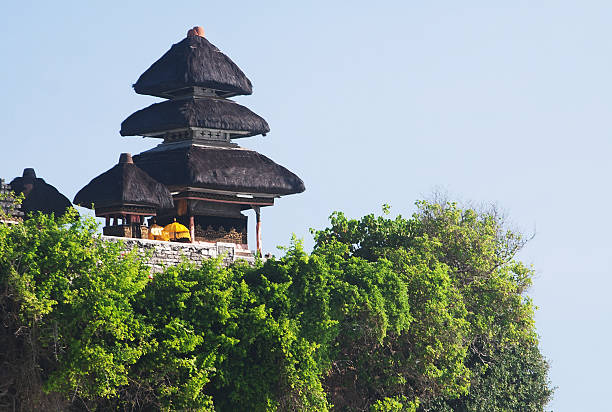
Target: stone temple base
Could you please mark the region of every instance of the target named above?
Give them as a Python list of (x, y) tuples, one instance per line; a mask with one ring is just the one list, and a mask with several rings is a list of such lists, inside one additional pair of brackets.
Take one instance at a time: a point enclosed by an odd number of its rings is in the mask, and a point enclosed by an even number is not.
[(255, 256), (253, 252), (245, 248), (244, 245), (228, 243), (189, 243), (169, 242), (121, 237), (109, 236), (105, 235), (101, 237), (105, 241), (115, 242), (119, 241), (123, 242), (124, 250), (129, 251), (135, 248), (140, 255), (146, 256), (150, 253), (149, 264), (152, 273), (162, 272), (165, 267), (176, 265), (180, 263), (185, 259), (189, 262), (196, 264), (201, 264), (205, 259), (221, 257), (224, 265), (228, 265), (241, 260), (253, 265), (255, 261)]

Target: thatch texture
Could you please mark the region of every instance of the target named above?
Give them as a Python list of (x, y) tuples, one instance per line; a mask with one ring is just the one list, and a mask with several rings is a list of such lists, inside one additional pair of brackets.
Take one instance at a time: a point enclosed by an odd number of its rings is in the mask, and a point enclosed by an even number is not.
[(223, 148), (192, 146), (185, 146), (167, 150), (151, 150), (134, 156), (134, 162), (156, 180), (172, 188), (187, 187), (221, 190), (242, 193), (253, 193), (277, 195), (284, 195), (303, 192), (305, 189), (303, 181), (293, 173), (264, 156), (254, 151), (236, 148)]
[(173, 202), (171, 194), (164, 185), (156, 181), (132, 162), (131, 158), (122, 154), (119, 164), (95, 178), (78, 192), (74, 199), (74, 203), (83, 207), (92, 208), (92, 203), (97, 208), (119, 207), (127, 205), (134, 206), (146, 206), (156, 208), (173, 208)]
[(38, 212), (45, 214), (55, 214), (55, 216), (63, 216), (72, 205), (67, 197), (60, 193), (57, 189), (40, 178), (37, 178), (33, 168), (25, 169), (22, 177), (17, 177), (10, 182), (11, 190), (17, 194), (24, 193), (25, 197), (21, 205), (21, 211), (26, 214)]
[(199, 36), (190, 36), (176, 44), (149, 68), (144, 72), (133, 86), (137, 93), (164, 97), (168, 97), (168, 92), (187, 87), (196, 86), (208, 88), (220, 91), (222, 95), (248, 95), (252, 93), (252, 85), (250, 81), (235, 63), (204, 38)]
[(123, 137), (136, 135), (143, 136), (159, 135), (163, 131), (193, 127), (248, 132), (235, 137), (246, 137), (269, 132), (269, 126), (265, 120), (247, 108), (230, 100), (211, 98), (187, 98), (167, 101), (154, 104), (144, 109), (135, 112), (122, 122), (120, 133)]

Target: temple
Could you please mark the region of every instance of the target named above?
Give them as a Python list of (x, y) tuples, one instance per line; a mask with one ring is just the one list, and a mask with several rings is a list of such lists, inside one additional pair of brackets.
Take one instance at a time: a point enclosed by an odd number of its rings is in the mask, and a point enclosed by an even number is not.
[(43, 179), (37, 176), (34, 168), (25, 168), (21, 177), (14, 178), (9, 184), (11, 191), (18, 195), (23, 195), (23, 200), (19, 208), (25, 217), (39, 212), (45, 214), (53, 214), (57, 217), (62, 216), (73, 206), (68, 198), (62, 194), (53, 186), (49, 184)]
[(261, 254), (261, 208), (273, 205), (276, 198), (305, 191), (304, 182), (296, 175), (260, 153), (240, 147), (234, 140), (268, 133), (270, 129), (265, 120), (247, 108), (232, 101), (229, 97), (252, 94), (252, 84), (239, 67), (205, 38), (201, 26), (190, 30), (186, 38), (176, 44), (139, 77), (133, 86), (136, 93), (164, 98), (163, 102), (153, 104), (132, 114), (121, 123), (121, 136), (144, 136), (162, 139), (158, 146), (134, 156), (123, 154), (118, 165), (94, 179), (76, 195), (73, 203), (94, 209), (97, 216), (106, 218), (105, 234), (126, 237), (150, 237), (147, 228), (154, 224), (163, 226), (176, 222), (188, 228), (190, 242), (231, 243), (242, 249), (247, 249), (247, 216), (241, 212), (251, 209), (255, 210), (257, 249)]
[(134, 164), (131, 155), (127, 153), (122, 153), (117, 165), (95, 178), (91, 182), (78, 192), (74, 200), (75, 204), (86, 205), (94, 205), (96, 216), (106, 218), (106, 224), (103, 229), (103, 235), (125, 237), (148, 238), (148, 228), (145, 224), (145, 218), (156, 216), (157, 209), (169, 209), (173, 207), (172, 196), (166, 187), (149, 176)]

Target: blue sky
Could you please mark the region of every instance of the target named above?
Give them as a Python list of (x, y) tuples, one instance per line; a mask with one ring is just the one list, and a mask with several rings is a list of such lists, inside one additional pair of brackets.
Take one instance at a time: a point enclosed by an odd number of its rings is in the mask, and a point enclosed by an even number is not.
[(19, 1), (0, 4), (1, 153), (0, 176), (10, 181), (26, 167), (35, 167), (38, 173), (70, 198), (91, 179), (115, 164), (121, 152), (137, 153), (158, 144), (152, 139), (119, 137), (119, 125), (129, 114), (154, 102), (156, 98), (136, 95), (130, 87), (141, 73), (194, 25), (203, 25), (208, 39), (234, 60), (254, 83), (254, 94), (235, 99), (268, 120), (272, 133), (239, 141), (242, 145), (258, 150), (303, 177), (308, 191), (278, 200), (275, 207), (262, 210), (265, 248), (288, 244), (292, 232), (312, 246), (308, 228), (323, 228), (334, 209), (355, 217), (381, 210), (382, 203), (392, 204), (392, 212), (410, 215), (415, 201), (441, 189), (457, 200), (498, 204), (518, 227), (537, 234), (520, 256), (535, 267), (538, 274), (530, 294), (538, 306), (537, 323), (542, 349), (551, 362), (551, 379), (558, 388), (551, 406), (556, 412), (605, 410), (609, 371), (612, 366), (608, 354), (612, 276), (610, 187), (612, 141), (610, 137), (612, 42), (612, 3), (594, 1), (434, 2), (269, 2), (141, 1), (121, 2)]

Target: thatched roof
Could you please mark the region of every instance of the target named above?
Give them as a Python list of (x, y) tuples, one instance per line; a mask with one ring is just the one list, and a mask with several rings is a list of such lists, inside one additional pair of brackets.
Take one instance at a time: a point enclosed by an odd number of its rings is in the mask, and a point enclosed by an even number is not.
[(134, 162), (156, 180), (172, 188), (191, 187), (228, 191), (242, 193), (284, 195), (303, 192), (305, 189), (303, 181), (293, 173), (264, 156), (254, 151), (238, 148), (224, 148), (193, 146), (186, 145), (166, 150), (153, 149), (134, 156)]
[(30, 168), (25, 168), (22, 177), (17, 177), (10, 182), (11, 189), (17, 194), (24, 193), (25, 197), (21, 205), (21, 211), (26, 214), (34, 212), (41, 212), (45, 214), (49, 214), (53, 213), (57, 216), (62, 216), (72, 205), (69, 200), (54, 187), (46, 182), (41, 178), (37, 178), (34, 169)]
[(170, 97), (173, 91), (188, 87), (197, 86), (216, 90), (226, 97), (232, 95), (248, 95), (252, 93), (252, 86), (250, 81), (234, 62), (203, 37), (197, 36), (190, 36), (177, 43), (148, 69), (144, 72), (133, 86), (137, 93), (165, 97)]
[(173, 208), (172, 196), (166, 187), (155, 180), (134, 164), (129, 154), (125, 153), (121, 155), (119, 163), (109, 170), (95, 178), (78, 192), (74, 199), (74, 203), (83, 207), (92, 208), (92, 203), (96, 208), (118, 207), (126, 205), (133, 206), (145, 206), (157, 208)]
[(158, 135), (164, 131), (193, 127), (248, 132), (243, 135), (235, 135), (235, 137), (244, 137), (267, 133), (270, 129), (265, 120), (245, 107), (229, 100), (213, 98), (188, 98), (184, 99), (170, 100), (155, 104), (134, 113), (122, 122), (120, 133), (123, 137), (135, 135), (144, 136)]

